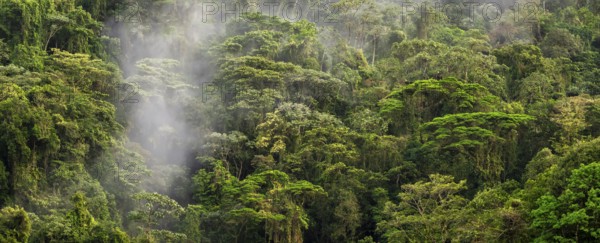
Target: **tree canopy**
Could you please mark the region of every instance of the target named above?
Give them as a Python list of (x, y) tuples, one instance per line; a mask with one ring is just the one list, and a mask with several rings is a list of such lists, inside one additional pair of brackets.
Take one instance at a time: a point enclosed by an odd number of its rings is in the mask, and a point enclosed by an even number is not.
[(363, 0), (274, 2), (226, 1), (212, 3), (187, 0), (0, 0), (0, 242), (501, 242), (594, 242), (600, 239), (600, 2), (578, 0), (538, 1), (502, 1), (498, 3)]

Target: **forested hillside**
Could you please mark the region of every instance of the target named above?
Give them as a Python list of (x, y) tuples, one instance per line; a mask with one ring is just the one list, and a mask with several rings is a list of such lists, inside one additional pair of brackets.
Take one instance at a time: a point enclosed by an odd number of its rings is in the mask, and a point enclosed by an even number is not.
[(0, 242), (469, 242), (600, 242), (600, 0), (417, 1), (361, 0), (317, 1), (81, 0), (0, 0)]

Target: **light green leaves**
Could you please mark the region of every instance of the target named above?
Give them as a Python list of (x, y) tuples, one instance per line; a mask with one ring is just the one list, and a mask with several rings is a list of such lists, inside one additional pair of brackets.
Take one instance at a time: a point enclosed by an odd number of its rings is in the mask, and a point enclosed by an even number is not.
[(595, 162), (573, 170), (568, 180), (569, 184), (558, 196), (548, 194), (541, 197), (536, 202), (537, 208), (531, 211), (533, 218), (532, 226), (539, 230), (540, 235), (536, 240), (551, 240), (549, 239), (568, 241), (597, 241), (600, 237), (600, 222), (598, 222), (598, 216), (600, 213), (600, 190), (598, 189), (600, 178), (600, 163)]

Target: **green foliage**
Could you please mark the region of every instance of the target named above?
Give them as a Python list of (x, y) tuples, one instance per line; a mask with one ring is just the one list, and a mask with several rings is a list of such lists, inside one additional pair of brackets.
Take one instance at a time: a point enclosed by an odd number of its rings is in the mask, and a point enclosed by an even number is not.
[(345, 165), (341, 162), (329, 166), (325, 169), (318, 181), (323, 185), (328, 195), (327, 200), (314, 204), (312, 209), (316, 214), (320, 224), (324, 226), (321, 230), (321, 240), (328, 241), (353, 241), (359, 238), (359, 230), (363, 227), (375, 223), (375, 220), (367, 220), (370, 216), (379, 214), (379, 208), (376, 206), (381, 206), (387, 198), (387, 192), (385, 189), (378, 187), (383, 182), (387, 180), (381, 174)]
[(313, 111), (302, 104), (284, 103), (274, 112), (268, 114), (265, 122), (257, 126), (258, 134), (256, 141), (256, 147), (270, 156), (277, 158), (276, 164), (272, 165), (259, 166), (259, 168), (278, 169), (290, 173), (294, 173), (300, 178), (308, 180), (315, 177), (321, 169), (318, 165), (342, 162), (349, 164), (357, 163), (357, 152), (355, 146), (351, 140), (352, 135), (348, 128), (342, 125), (342, 122), (329, 114)]
[(394, 133), (406, 134), (415, 131), (420, 124), (430, 121), (434, 118), (448, 114), (452, 114), (466, 112), (478, 112), (493, 111), (497, 109), (499, 103), (499, 99), (491, 94), (485, 87), (477, 84), (471, 84), (462, 82), (454, 78), (447, 78), (440, 80), (420, 80), (398, 89), (394, 90), (385, 98), (379, 102), (380, 109), (380, 113), (392, 122), (392, 128)]
[(254, 206), (259, 216), (265, 220), (265, 232), (267, 232), (269, 240), (275, 242), (303, 242), (302, 231), (308, 227), (309, 219), (303, 208), (303, 204), (307, 201), (316, 199), (320, 196), (326, 195), (324, 191), (320, 186), (316, 186), (307, 181), (301, 181), (291, 182), (286, 174), (280, 171), (273, 170), (259, 173), (248, 177), (242, 181), (242, 189), (249, 196), (242, 196), (242, 200)]
[(240, 181), (233, 176), (217, 160), (212, 171), (201, 170), (194, 178), (197, 190), (196, 195), (201, 206), (193, 206), (197, 214), (198, 210), (210, 212), (207, 217), (201, 217), (201, 226), (214, 221), (226, 223), (222, 225), (215, 225), (205, 229), (187, 228), (193, 232), (194, 237), (205, 235), (210, 238), (224, 239), (218, 232), (230, 232), (235, 239), (252, 239), (256, 237), (255, 233), (247, 233), (260, 229), (261, 221), (268, 239), (277, 242), (302, 242), (302, 231), (307, 228), (309, 219), (303, 208), (303, 204), (326, 194), (323, 189), (306, 181), (291, 181), (288, 175), (281, 171), (271, 170), (253, 174)]
[[(82, 237), (87, 237), (87, 233), (91, 231), (89, 230), (97, 224), (97, 223), (87, 208), (87, 202), (83, 193), (77, 191), (71, 199), (71, 200), (74, 205), (74, 209), (67, 213), (66, 217), (71, 223), (71, 225), (75, 226), (73, 229), (75, 235)], [(84, 240), (80, 238), (79, 240)]]
[(448, 176), (437, 174), (433, 174), (429, 176), (430, 181), (426, 182), (421, 181), (414, 184), (406, 184), (402, 186), (402, 192), (397, 195), (401, 201), (397, 204), (390, 202), (386, 203), (384, 213), (386, 219), (378, 223), (378, 230), (383, 233), (383, 237), (390, 242), (407, 241), (414, 239), (419, 239), (436, 242), (441, 241), (446, 241), (457, 237), (456, 231), (462, 220), (460, 212), (466, 203), (466, 199), (456, 194), (466, 188), (466, 181), (462, 181), (455, 183), (452, 176)]
[(589, 124), (589, 129), (591, 136), (595, 137), (599, 137), (597, 136), (600, 135), (600, 104), (596, 102), (596, 104), (590, 106), (586, 108), (586, 114), (585, 119), (588, 124)]
[(594, 241), (600, 238), (600, 224), (596, 216), (597, 216), (600, 210), (598, 204), (600, 200), (600, 193), (597, 188), (600, 180), (600, 163), (594, 162), (573, 170), (571, 175), (568, 179), (568, 184), (564, 190), (557, 196), (551, 195), (545, 195), (536, 200), (537, 208), (531, 211), (533, 218), (532, 226), (537, 230), (539, 230), (539, 234), (536, 240), (576, 241)]
[(187, 237), (188, 240), (195, 242), (200, 242), (204, 239), (203, 236), (206, 226), (201, 223), (203, 223), (202, 218), (203, 214), (207, 212), (207, 211), (203, 206), (199, 205), (188, 205), (185, 211), (185, 215), (181, 223), (182, 224), (183, 232)]
[(15, 64), (31, 70), (39, 71), (43, 69), (44, 65), (43, 61), (44, 55), (43, 50), (36, 46), (30, 46), (19, 44), (14, 48), (13, 53), (10, 59), (12, 59), (11, 62)]
[(30, 237), (32, 224), (30, 219), (26, 211), (22, 207), (16, 206), (18, 207), (6, 207), (2, 208), (1, 212), (0, 221), (0, 240), (3, 242), (27, 242), (29, 237)]
[(491, 7), (473, 6), (470, 17), (458, 8), (438, 10), (429, 5), (410, 14), (412, 6), (386, 1), (345, 0), (330, 4), (305, 0), (273, 7), (271, 14), (287, 17), (301, 11), (298, 21), (264, 15), (244, 1), (229, 1), (215, 9), (222, 14), (233, 7), (248, 7), (233, 21), (222, 23), (222, 16), (209, 14), (211, 6), (190, 0), (75, 0), (0, 0), (0, 236), (2, 242), (437, 242), (517, 242), (538, 241), (585, 242), (598, 241), (600, 135), (600, 80), (600, 4), (595, 1), (541, 1), (545, 11), (532, 12), (531, 5), (504, 6), (501, 18), (490, 22)]
[(228, 39), (215, 50), (221, 53), (227, 53), (241, 55), (261, 56), (274, 59), (277, 56), (280, 43), (278, 39), (282, 38), (282, 33), (262, 30), (264, 31), (254, 31), (245, 33), (243, 36), (236, 36)]
[(493, 54), (497, 57), (499, 63), (508, 66), (510, 69), (509, 79), (516, 80), (529, 76), (533, 72), (541, 70), (542, 66), (542, 53), (539, 47), (534, 45), (516, 44), (511, 44), (498, 49), (493, 50)]
[(458, 46), (473, 50), (474, 51), (484, 53), (489, 53), (492, 47), (489, 43), (489, 38), (484, 32), (479, 29), (469, 29), (465, 31), (459, 28), (455, 27), (446, 27), (435, 29), (431, 35), (431, 39), (437, 42), (442, 43), (451, 46)]
[(84, 53), (103, 57), (105, 53), (99, 36), (102, 25), (87, 12), (76, 5), (74, 1), (59, 1), (49, 0), (35, 1), (29, 0), (25, 1), (3, 0), (0, 4), (0, 15), (4, 16), (4, 20), (0, 28), (0, 39), (5, 39), (11, 46), (16, 47), (12, 55), (13, 63), (29, 68), (38, 70), (42, 68), (40, 58), (49, 47), (60, 48), (66, 51)]
[(373, 133), (378, 135), (382, 135), (387, 132), (388, 128), (389, 121), (384, 120), (380, 115), (375, 112), (368, 109), (363, 109), (349, 115), (348, 119), (349, 127), (361, 133)]
[[(113, 185), (99, 183), (94, 177), (106, 179), (108, 173), (87, 173), (97, 166), (95, 162), (107, 157), (104, 153), (118, 144), (116, 140), (121, 139), (123, 128), (116, 120), (112, 97), (120, 82), (120, 74), (116, 66), (90, 56), (100, 56), (100, 43), (93, 44), (94, 40), (99, 40), (98, 32), (100, 25), (82, 10), (78, 12), (72, 2), (38, 1), (3, 1), (0, 9), (6, 21), (0, 29), (4, 39), (1, 43), (2, 63), (8, 66), (0, 66), (0, 84), (2, 92), (0, 100), (3, 120), (1, 129), (0, 156), (2, 163), (2, 203), (14, 202), (39, 215), (42, 220), (36, 217), (32, 219), (35, 228), (30, 239), (34, 241), (87, 241), (93, 239), (112, 239), (123, 242), (129, 239), (112, 220), (120, 221), (119, 211), (115, 207), (112, 195), (107, 192)], [(45, 53), (45, 47), (55, 42), (65, 44), (57, 45), (68, 50), (84, 52), (76, 55), (56, 48), (51, 54)], [(68, 200), (74, 193), (77, 205), (75, 211), (69, 211), (71, 206)], [(78, 22), (72, 22), (66, 17), (72, 18)], [(114, 185), (115, 192), (119, 186)], [(115, 163), (109, 159), (107, 163)]]
[(600, 154), (597, 147), (600, 143), (600, 139), (596, 138), (590, 141), (580, 142), (573, 145), (566, 151), (561, 154), (553, 154), (547, 149), (539, 152), (530, 163), (527, 172), (528, 177), (525, 185), (524, 198), (531, 208), (540, 197), (547, 194), (553, 195), (557, 197), (561, 191), (564, 191), (567, 186), (567, 181), (570, 177), (573, 170), (581, 166), (581, 164), (586, 165), (599, 160)]
[(10, 59), (10, 50), (7, 44), (1, 39), (0, 40), (0, 65), (7, 65)]
[(0, 4), (0, 15), (4, 16), (5, 20), (0, 27), (0, 31), (2, 29), (1, 38), (11, 38), (10, 42), (14, 45), (18, 43), (22, 43), (25, 45), (41, 45), (41, 34), (43, 26), (43, 20), (48, 11), (52, 9), (53, 5), (53, 1), (46, 0), (42, 1), (37, 1), (29, 0), (25, 1), (9, 0), (3, 0)]
[(582, 50), (582, 44), (580, 39), (573, 35), (567, 30), (563, 29), (554, 29), (545, 35), (544, 39), (540, 45), (544, 56), (549, 57), (572, 57), (578, 55)]
[(520, 185), (515, 181), (509, 181), (499, 185), (481, 190), (474, 197), (467, 205), (465, 209), (464, 216), (468, 219), (459, 229), (459, 235), (458, 239), (462, 241), (504, 241), (510, 239), (528, 239), (528, 225), (526, 211), (524, 204), (521, 200), (512, 196)]
[[(392, 84), (399, 83), (411, 83), (417, 80), (434, 78), (439, 79), (450, 77), (456, 77), (471, 83), (477, 83), (485, 87), (496, 96), (502, 97), (506, 97), (504, 83), (500, 75), (503, 69), (493, 56), (485, 55), (473, 46), (450, 46), (433, 41), (417, 40), (412, 40), (399, 43), (395, 43), (392, 48), (393, 57), (397, 58), (400, 62), (400, 67), (394, 70), (385, 70), (391, 67), (384, 66), (384, 72), (391, 72), (393, 76), (400, 79), (390, 80)], [(486, 48), (480, 48), (483, 52)]]
[(229, 24), (230, 37), (221, 44), (212, 49), (213, 55), (219, 58), (227, 58), (235, 56), (259, 56), (268, 58), (272, 60), (292, 63), (308, 69), (321, 70), (318, 53), (321, 48), (320, 43), (317, 42), (317, 29), (314, 23), (304, 20), (293, 22), (283, 21), (279, 18), (270, 18), (263, 15), (252, 13), (248, 13), (241, 16), (242, 21)]
[(133, 195), (133, 199), (137, 200), (137, 204), (134, 210), (129, 213), (128, 218), (132, 221), (138, 223), (140, 232), (138, 234), (137, 239), (141, 241), (147, 241), (152, 242), (157, 241), (161, 242), (168, 241), (179, 241), (187, 238), (185, 234), (177, 233), (164, 229), (159, 225), (163, 225), (170, 220), (178, 219), (184, 212), (184, 209), (175, 201), (166, 196), (156, 193), (141, 192)]
[(66, 211), (54, 212), (50, 215), (41, 216), (43, 218), (34, 217), (34, 230), (31, 239), (37, 242), (41, 241), (50, 242), (62, 242), (66, 241), (77, 242), (100, 241), (123, 242), (129, 242), (128, 236), (110, 221), (97, 221), (91, 213), (89, 209), (87, 197), (81, 192), (75, 192), (71, 198), (71, 202), (70, 209)]
[[(420, 126), (420, 138), (423, 142), (422, 149), (428, 153), (436, 154), (439, 159), (453, 161), (450, 171), (458, 177), (463, 178), (474, 173), (479, 177), (481, 182), (494, 182), (499, 181), (503, 172), (511, 163), (515, 163), (515, 157), (510, 155), (508, 151), (513, 150), (518, 134), (518, 128), (529, 121), (534, 120), (531, 116), (520, 114), (509, 114), (497, 112), (490, 112), (486, 113), (479, 112), (475, 113), (464, 113), (442, 116)], [(470, 170), (474, 167), (474, 171)]]
[(515, 99), (525, 104), (533, 104), (538, 102), (542, 102), (551, 99), (554, 95), (554, 87), (558, 85), (553, 82), (551, 78), (544, 74), (540, 72), (535, 72), (520, 81), (517, 85)]

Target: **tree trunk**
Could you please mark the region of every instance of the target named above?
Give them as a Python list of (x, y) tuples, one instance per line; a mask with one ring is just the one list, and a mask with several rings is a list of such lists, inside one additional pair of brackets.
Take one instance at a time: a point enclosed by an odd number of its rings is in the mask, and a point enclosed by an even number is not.
[(373, 66), (375, 61), (376, 51), (376, 47), (377, 41), (375, 37), (373, 39), (373, 49), (372, 60), (371, 65)]

